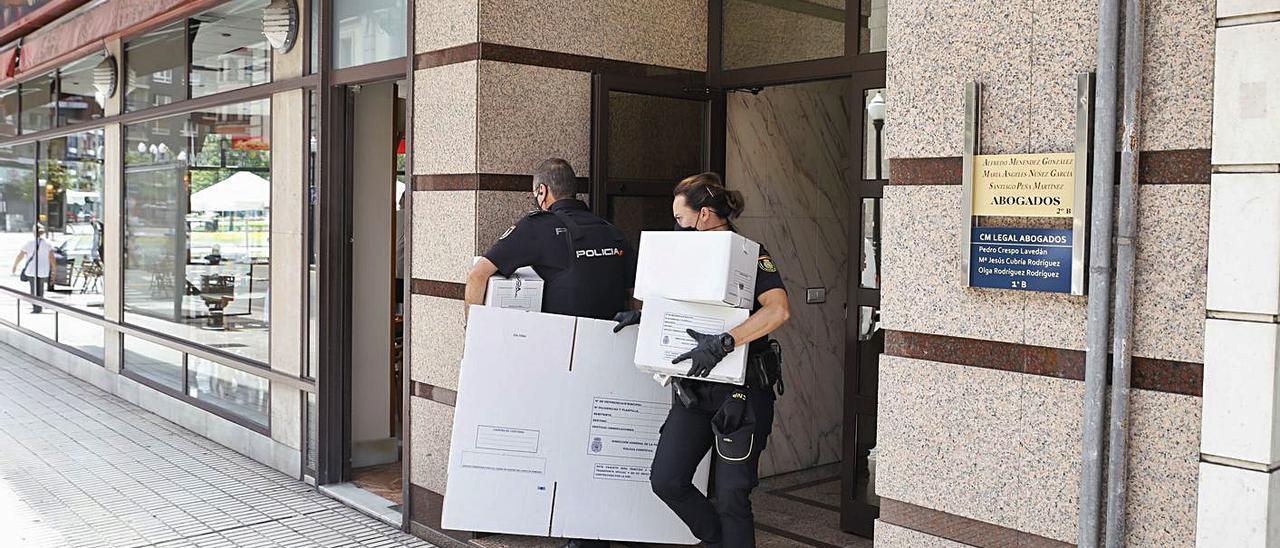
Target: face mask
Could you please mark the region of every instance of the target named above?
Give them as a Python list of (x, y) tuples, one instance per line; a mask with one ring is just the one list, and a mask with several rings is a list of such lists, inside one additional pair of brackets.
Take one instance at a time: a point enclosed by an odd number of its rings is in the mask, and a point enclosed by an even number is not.
[(532, 200), (533, 209), (536, 211), (539, 211), (543, 209), (541, 205), (541, 199), (538, 193), (535, 190)]
[(696, 226), (684, 227), (677, 222), (673, 224), (673, 231), (696, 231)]

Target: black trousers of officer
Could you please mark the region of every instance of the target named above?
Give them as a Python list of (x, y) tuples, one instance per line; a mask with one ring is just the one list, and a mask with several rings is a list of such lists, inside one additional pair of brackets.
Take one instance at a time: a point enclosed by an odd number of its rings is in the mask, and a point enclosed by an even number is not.
[(758, 482), (758, 462), (772, 427), (774, 402), (774, 392), (770, 389), (748, 388), (748, 401), (753, 407), (756, 419), (755, 437), (750, 458), (737, 462), (725, 461), (712, 451), (711, 481), (713, 502), (691, 483), (696, 469), (713, 444), (712, 418), (725, 400), (737, 387), (733, 385), (700, 381), (687, 382), (699, 399), (694, 406), (687, 408), (678, 400), (674, 401), (661, 433), (651, 471), (651, 488), (688, 526), (693, 534), (709, 546), (732, 548), (755, 547), (754, 519), (749, 495)]

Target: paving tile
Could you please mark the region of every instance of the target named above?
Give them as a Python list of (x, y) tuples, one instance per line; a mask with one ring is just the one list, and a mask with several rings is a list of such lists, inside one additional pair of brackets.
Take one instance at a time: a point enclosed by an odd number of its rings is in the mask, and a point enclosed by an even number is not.
[(324, 496), (311, 487), (67, 375), (12, 348), (0, 344), (0, 448), (0, 479), (20, 499), (17, 506), (32, 517), (13, 520), (4, 534), (26, 539), (28, 546), (63, 546), (156, 548), (306, 546), (431, 546)]

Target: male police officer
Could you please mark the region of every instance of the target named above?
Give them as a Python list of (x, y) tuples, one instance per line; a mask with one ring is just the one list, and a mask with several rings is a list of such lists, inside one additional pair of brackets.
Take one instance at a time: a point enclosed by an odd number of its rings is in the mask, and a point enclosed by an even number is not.
[[(512, 227), (486, 252), (471, 271), (466, 284), (465, 299), (468, 304), (483, 304), (489, 278), (497, 272), (508, 277), (520, 267), (531, 266), (544, 281), (542, 312), (610, 320), (619, 312), (627, 308), (635, 278), (636, 256), (633, 248), (617, 228), (590, 212), (586, 204), (576, 198), (576, 177), (569, 163), (561, 159), (547, 159), (539, 165), (533, 179), (533, 192), (536, 209)], [(569, 540), (565, 547), (608, 547), (608, 541)]]
[(529, 266), (544, 280), (542, 312), (611, 320), (619, 310), (627, 309), (635, 276), (635, 254), (631, 245), (616, 227), (590, 212), (586, 204), (575, 197), (577, 183), (573, 169), (566, 160), (547, 159), (539, 165), (533, 178), (533, 191), (536, 209), (512, 227), (486, 251), (469, 274), (464, 297), (468, 304), (483, 304), (488, 279), (497, 272), (508, 277), (518, 268)]

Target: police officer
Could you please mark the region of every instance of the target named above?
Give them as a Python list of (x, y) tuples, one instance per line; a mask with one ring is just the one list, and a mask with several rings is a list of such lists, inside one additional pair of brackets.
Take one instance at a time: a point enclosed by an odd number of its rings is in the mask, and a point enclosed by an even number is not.
[[(744, 323), (725, 333), (688, 332), (698, 345), (672, 362), (690, 362), (689, 379), (677, 379), (674, 389), (676, 396), (660, 435), (651, 471), (651, 488), (689, 527), (706, 546), (738, 548), (755, 546), (753, 515), (749, 496), (758, 481), (758, 463), (772, 426), (775, 394), (783, 391), (780, 348), (767, 337), (789, 319), (789, 306), (782, 278), (768, 253), (762, 246), (758, 260), (752, 313)], [(677, 230), (734, 230), (731, 220), (741, 214), (745, 202), (739, 192), (727, 190), (716, 173), (704, 173), (684, 179), (674, 190), (673, 211)], [(742, 345), (748, 345), (748, 378), (743, 386), (697, 380), (708, 375), (726, 355)], [(712, 451), (712, 481), (714, 503), (691, 484), (695, 470), (708, 451)], [(619, 314), (619, 329), (636, 321), (638, 314)]]
[[(633, 247), (616, 227), (590, 212), (587, 205), (576, 198), (576, 177), (569, 163), (561, 159), (549, 159), (539, 164), (533, 179), (534, 210), (507, 231), (486, 251), (468, 276), (464, 297), (468, 304), (483, 304), (489, 278), (497, 272), (508, 277), (520, 267), (531, 266), (544, 281), (542, 312), (601, 319), (613, 319), (619, 311), (629, 308), (635, 276), (636, 258)], [(566, 547), (609, 547), (609, 541), (573, 540), (566, 542)]]

